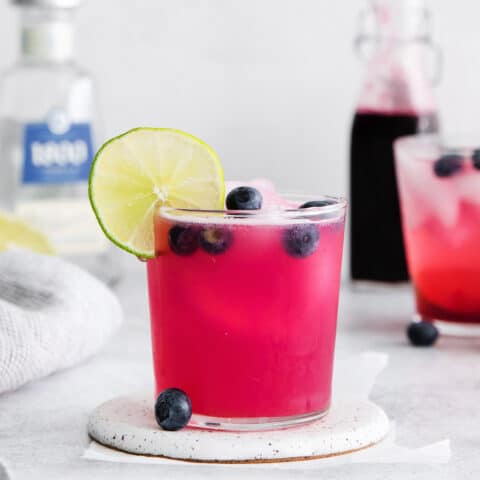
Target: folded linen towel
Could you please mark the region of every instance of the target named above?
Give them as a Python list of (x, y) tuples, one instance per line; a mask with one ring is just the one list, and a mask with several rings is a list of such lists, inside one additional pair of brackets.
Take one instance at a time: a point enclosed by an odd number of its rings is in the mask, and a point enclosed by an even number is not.
[(12, 250), (0, 253), (0, 393), (15, 389), (28, 382), (48, 375), (58, 370), (73, 366), (96, 352), (120, 324), (122, 317), (122, 310), (116, 297), (105, 285), (80, 268), (56, 257), (41, 255), (25, 251)]

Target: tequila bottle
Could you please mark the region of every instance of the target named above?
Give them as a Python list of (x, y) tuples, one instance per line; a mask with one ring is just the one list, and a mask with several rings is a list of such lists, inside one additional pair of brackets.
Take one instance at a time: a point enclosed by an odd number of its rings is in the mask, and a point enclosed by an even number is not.
[(88, 200), (88, 177), (92, 158), (100, 140), (94, 80), (91, 75), (73, 61), (74, 32), (73, 15), (81, 0), (11, 0), (20, 9), (20, 53), (18, 61), (0, 77), (0, 208), (9, 210), (45, 232), (60, 254), (78, 263), (106, 281), (112, 282), (118, 278), (118, 262), (112, 257), (114, 253), (97, 225)]

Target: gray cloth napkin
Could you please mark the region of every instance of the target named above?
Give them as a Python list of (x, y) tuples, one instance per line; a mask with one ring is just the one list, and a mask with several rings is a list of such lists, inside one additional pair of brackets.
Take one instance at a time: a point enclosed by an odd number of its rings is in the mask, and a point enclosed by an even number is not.
[(72, 366), (87, 358), (99, 349), (121, 323), (122, 311), (117, 298), (104, 284), (80, 268), (57, 257), (47, 256), (19, 250), (0, 252), (0, 393), (15, 389), (28, 382), (48, 375), (58, 370)]

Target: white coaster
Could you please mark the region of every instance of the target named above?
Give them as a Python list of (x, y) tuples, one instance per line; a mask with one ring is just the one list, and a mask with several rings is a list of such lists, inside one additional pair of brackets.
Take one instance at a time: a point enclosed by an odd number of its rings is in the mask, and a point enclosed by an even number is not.
[(287, 461), (326, 457), (348, 453), (366, 448), (379, 442), (387, 435), (389, 428), (388, 418), (382, 409), (368, 400), (359, 399), (349, 402), (336, 400), (327, 415), (314, 423), (288, 429), (258, 432), (233, 432), (211, 431), (196, 429), (185, 429), (175, 432), (162, 431), (157, 425), (153, 413), (153, 400), (150, 395), (138, 398), (128, 396), (115, 398), (97, 407), (89, 418), (88, 431), (92, 438), (104, 445), (126, 452), (135, 454), (157, 456), (190, 461), (236, 463)]

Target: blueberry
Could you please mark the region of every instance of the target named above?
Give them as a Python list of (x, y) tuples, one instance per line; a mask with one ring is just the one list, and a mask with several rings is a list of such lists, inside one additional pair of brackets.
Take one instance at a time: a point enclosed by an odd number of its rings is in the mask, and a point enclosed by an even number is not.
[(232, 231), (230, 229), (218, 227), (207, 227), (203, 228), (200, 234), (200, 245), (202, 249), (208, 253), (216, 255), (216, 254), (220, 254), (227, 250), (231, 244), (233, 239)]
[(283, 236), (283, 242), (285, 250), (292, 256), (301, 258), (309, 256), (315, 251), (319, 244), (320, 234), (318, 228), (315, 224), (307, 224), (303, 225), (296, 225), (284, 231)]
[(174, 431), (181, 429), (187, 425), (191, 417), (192, 413), (191, 401), (185, 392), (177, 388), (170, 388), (163, 391), (158, 397), (155, 404), (155, 415), (157, 423), (163, 430)]
[(232, 210), (256, 210), (261, 209), (262, 205), (262, 196), (258, 190), (254, 188), (246, 186), (242, 186), (236, 188), (229, 192), (226, 198), (226, 205), (227, 209)]
[(408, 326), (407, 331), (407, 335), (412, 345), (419, 346), (429, 346), (433, 345), (436, 341), (439, 334), (438, 330), (435, 325), (429, 322), (425, 322), (413, 322)]
[(480, 170), (480, 149), (477, 149), (473, 152), (472, 157), (472, 162), (475, 169)]
[(463, 161), (463, 157), (459, 155), (453, 154), (449, 154), (441, 157), (435, 161), (434, 166), (434, 172), (436, 176), (441, 177), (448, 177), (458, 172), (462, 167)]
[(194, 253), (198, 247), (198, 228), (191, 226), (185, 226), (175, 225), (169, 230), (168, 239), (171, 250), (178, 255), (186, 256)]
[(304, 208), (323, 207), (327, 206), (334, 205), (336, 202), (332, 200), (319, 200), (317, 201), (309, 201), (301, 205), (299, 208), (304, 209)]

